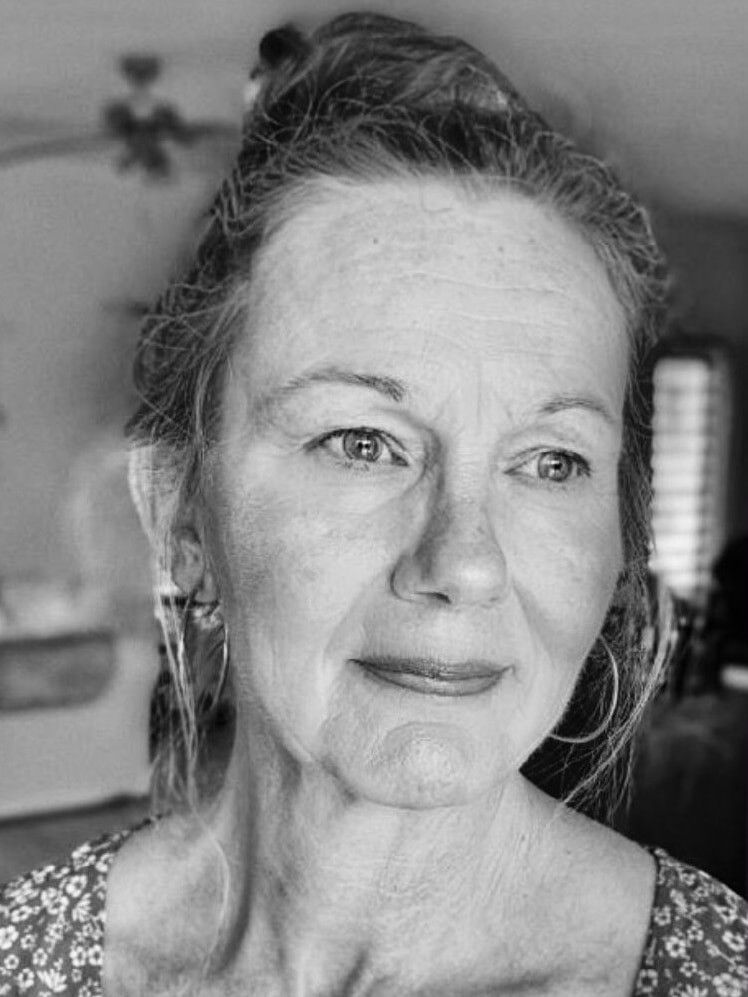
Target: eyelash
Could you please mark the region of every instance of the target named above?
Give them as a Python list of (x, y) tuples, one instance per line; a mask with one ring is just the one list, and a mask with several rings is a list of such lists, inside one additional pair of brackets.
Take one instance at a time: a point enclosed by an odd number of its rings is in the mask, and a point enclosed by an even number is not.
[[(369, 436), (379, 441), (389, 452), (391, 459), (388, 466), (407, 466), (407, 461), (395, 452), (393, 444), (397, 444), (395, 440), (382, 431), (366, 427), (349, 427), (330, 432), (312, 442), (306, 449), (313, 451), (320, 449), (326, 449), (325, 445), (333, 440), (342, 440), (347, 434)], [(371, 467), (383, 464), (381, 460), (370, 461), (362, 460), (354, 460), (342, 454), (331, 453), (338, 464), (345, 469), (368, 472)]]

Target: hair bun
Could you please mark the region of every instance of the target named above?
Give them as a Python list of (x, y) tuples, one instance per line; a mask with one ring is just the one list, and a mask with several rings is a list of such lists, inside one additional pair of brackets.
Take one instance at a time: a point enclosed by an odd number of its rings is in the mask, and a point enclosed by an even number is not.
[(310, 53), (310, 46), (304, 35), (293, 25), (287, 24), (265, 33), (260, 42), (258, 48), (259, 59), (257, 64), (252, 70), (244, 86), (243, 97), (245, 118), (253, 109), (272, 74), (278, 71), (292, 71), (297, 63)]
[(308, 53), (309, 45), (303, 34), (294, 25), (288, 24), (266, 33), (262, 38), (259, 45), (259, 56), (264, 68), (271, 70), (275, 69), (290, 61), (295, 61)]

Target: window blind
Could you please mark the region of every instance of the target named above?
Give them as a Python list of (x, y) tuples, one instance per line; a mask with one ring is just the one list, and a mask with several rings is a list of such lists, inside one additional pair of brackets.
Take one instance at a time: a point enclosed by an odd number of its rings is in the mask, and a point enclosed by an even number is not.
[(650, 566), (673, 592), (696, 606), (702, 606), (709, 586), (711, 564), (719, 552), (723, 540), (728, 456), (727, 449), (730, 410), (727, 362), (723, 349), (713, 347), (664, 353), (656, 363), (654, 374), (653, 469), (653, 521), (654, 543)]

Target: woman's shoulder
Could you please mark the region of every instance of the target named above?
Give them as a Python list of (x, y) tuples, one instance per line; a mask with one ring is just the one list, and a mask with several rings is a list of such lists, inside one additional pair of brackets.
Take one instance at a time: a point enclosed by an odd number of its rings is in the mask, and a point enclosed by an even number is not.
[(562, 893), (572, 899), (555, 922), (564, 926), (559, 938), (570, 950), (587, 974), (597, 966), (601, 977), (610, 978), (618, 966), (634, 997), (748, 997), (748, 902), (707, 873), (681, 862), (662, 849), (643, 846), (576, 814), (564, 814), (569, 831), (568, 854), (574, 858), (567, 863)]
[(677, 860), (662, 849), (655, 848), (651, 850), (657, 864), (656, 882), (647, 940), (634, 996), (667, 993), (673, 997), (748, 997), (748, 902), (708, 874)]
[(80, 845), (62, 862), (41, 867), (17, 877), (0, 889), (0, 997), (41, 993), (70, 994), (92, 997), (101, 993), (100, 981), (102, 960), (108, 873), (119, 850), (135, 829), (109, 834)]

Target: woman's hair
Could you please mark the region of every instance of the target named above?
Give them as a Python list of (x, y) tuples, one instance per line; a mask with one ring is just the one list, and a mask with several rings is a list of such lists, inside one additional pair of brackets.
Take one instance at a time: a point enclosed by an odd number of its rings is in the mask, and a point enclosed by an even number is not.
[[(527, 106), (506, 77), (485, 56), (458, 39), (433, 35), (414, 24), (363, 12), (338, 17), (307, 36), (289, 24), (262, 38), (259, 65), (250, 79), (241, 146), (234, 168), (217, 193), (191, 268), (169, 286), (144, 322), (133, 375), (142, 402), (130, 422), (133, 492), (154, 548), (161, 586), (169, 579), (173, 532), (183, 511), (196, 496), (206, 456), (216, 440), (224, 371), (236, 337), (252, 327), (247, 291), (257, 254), (300, 203), (328, 180), (359, 184), (393, 179), (442, 178), (485, 196), (507, 190), (552, 208), (593, 247), (625, 312), (630, 351), (619, 476), (624, 568), (603, 632), (588, 659), (560, 732), (574, 737), (594, 729), (610, 705), (613, 656), (620, 672), (620, 690), (607, 732), (581, 747), (541, 748), (526, 769), (532, 779), (590, 811), (604, 813), (618, 793), (636, 723), (657, 682), (656, 655), (644, 635), (652, 631), (646, 574), (649, 546), (651, 385), (648, 364), (661, 316), (664, 271), (647, 216), (604, 164), (578, 150)], [(188, 598), (165, 622), (179, 735), (162, 743), (162, 773), (182, 772), (182, 790), (193, 785), (201, 738), (211, 719), (195, 715), (195, 669), (211, 671), (210, 661), (188, 663), (175, 649), (185, 647), (184, 633), (197, 626)], [(201, 627), (221, 634), (220, 606), (201, 607)]]

